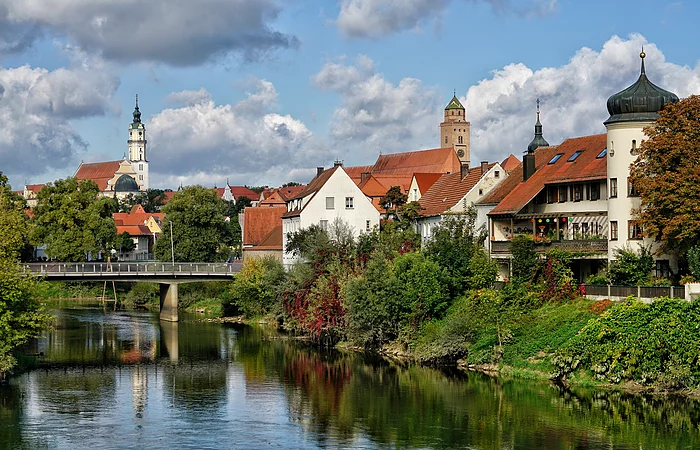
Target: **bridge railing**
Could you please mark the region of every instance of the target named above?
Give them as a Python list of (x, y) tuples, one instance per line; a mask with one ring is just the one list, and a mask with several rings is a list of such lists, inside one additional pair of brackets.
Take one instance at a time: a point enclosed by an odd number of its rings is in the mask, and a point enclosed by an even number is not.
[(47, 275), (70, 274), (107, 274), (111, 273), (120, 274), (201, 274), (231, 274), (240, 269), (240, 263), (197, 263), (145, 262), (82, 262), (76, 263), (46, 262), (44, 263), (29, 263), (24, 266), (33, 273)]

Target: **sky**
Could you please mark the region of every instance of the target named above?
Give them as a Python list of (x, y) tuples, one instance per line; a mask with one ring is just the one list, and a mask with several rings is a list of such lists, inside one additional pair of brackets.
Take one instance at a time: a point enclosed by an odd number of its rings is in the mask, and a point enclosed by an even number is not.
[(567, 138), (605, 132), (606, 98), (635, 82), (640, 70), (639, 52), (644, 48), (647, 74), (652, 82), (683, 97), (700, 92), (700, 26), (700, 2), (651, 0), (198, 0), (0, 0), (0, 168), (16, 190), (29, 183), (43, 183), (74, 175), (80, 163), (121, 159), (127, 151), (127, 132), (137, 93), (147, 132), (151, 187), (176, 189), (180, 184), (274, 186), (290, 181), (306, 183), (314, 176), (316, 166), (373, 164), (379, 154), (439, 147), (439, 128), (444, 108), (455, 93), (465, 106), (471, 126), (471, 163), (500, 161), (512, 153), (520, 158), (533, 136), (537, 98), (541, 99), (541, 118), (548, 143), (557, 144)]

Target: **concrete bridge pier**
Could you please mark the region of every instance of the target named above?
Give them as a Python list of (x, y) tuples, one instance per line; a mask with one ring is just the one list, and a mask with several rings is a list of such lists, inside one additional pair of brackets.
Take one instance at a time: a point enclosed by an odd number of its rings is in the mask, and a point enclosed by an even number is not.
[(178, 283), (164, 283), (160, 282), (160, 320), (172, 322), (176, 322), (179, 320), (178, 315)]

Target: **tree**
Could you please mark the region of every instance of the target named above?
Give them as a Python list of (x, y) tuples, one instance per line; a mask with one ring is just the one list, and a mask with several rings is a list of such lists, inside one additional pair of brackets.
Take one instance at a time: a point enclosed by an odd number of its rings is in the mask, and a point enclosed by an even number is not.
[(117, 249), (122, 253), (131, 251), (135, 248), (135, 244), (128, 232), (124, 231), (124, 232), (118, 235), (115, 242), (115, 249)]
[(301, 186), (301, 183), (295, 182), (286, 182), (288, 183), (284, 183), (281, 187), (283, 188), (288, 187), (292, 187)]
[(389, 211), (393, 209), (394, 214), (398, 217), (398, 208), (406, 204), (407, 200), (407, 195), (403, 193), (400, 186), (392, 186), (387, 192), (380, 200), (380, 204), (383, 205), (387, 212), (387, 219), (389, 215)]
[(31, 253), (31, 249), (28, 239), (28, 219), (24, 211), (26, 205), (24, 199), (12, 191), (5, 176), (0, 171), (0, 237), (0, 259), (5, 258), (13, 260), (24, 259), (28, 259)]
[(650, 281), (652, 272), (654, 265), (654, 260), (650, 248), (641, 245), (638, 253), (629, 248), (621, 248), (615, 250), (615, 259), (610, 263), (608, 273), (611, 284), (620, 285), (629, 285), (633, 286), (646, 284)]
[(116, 228), (112, 215), (115, 210), (114, 200), (106, 197), (98, 197), (99, 187), (91, 180), (78, 180), (73, 177), (47, 184), (42, 188), (37, 197), (38, 202), (35, 210), (29, 237), (35, 245), (45, 244), (47, 256), (58, 260), (75, 262), (84, 261), (90, 257), (97, 259), (99, 252), (107, 252), (113, 248), (116, 238)]
[(160, 189), (149, 189), (144, 192), (134, 195), (135, 194), (130, 194), (123, 200), (119, 202), (119, 208), (121, 212), (129, 212), (133, 206), (138, 204), (142, 206), (145, 212), (150, 213), (155, 213), (160, 211), (166, 200), (165, 191)]
[(156, 242), (154, 251), (157, 258), (166, 261), (171, 259), (171, 230), (174, 249), (174, 256), (177, 261), (201, 262), (220, 261), (226, 260), (229, 256), (231, 239), (230, 229), (225, 220), (226, 205), (224, 200), (218, 198), (215, 191), (201, 186), (189, 186), (176, 193), (162, 209), (165, 216), (162, 235)]
[(666, 251), (683, 254), (700, 239), (700, 96), (694, 95), (675, 103), (667, 104), (654, 124), (644, 130), (649, 138), (641, 143), (638, 159), (631, 165), (630, 180), (639, 194), (641, 201), (641, 208), (636, 213), (646, 234), (661, 242)]

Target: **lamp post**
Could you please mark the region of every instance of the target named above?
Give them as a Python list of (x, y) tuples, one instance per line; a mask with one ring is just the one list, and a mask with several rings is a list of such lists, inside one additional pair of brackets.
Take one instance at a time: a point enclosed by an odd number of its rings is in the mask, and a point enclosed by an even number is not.
[(171, 250), (172, 261), (173, 267), (173, 271), (174, 269), (174, 265), (175, 261), (174, 256), (174, 249), (173, 230), (172, 221), (169, 221), (170, 226), (170, 230)]

